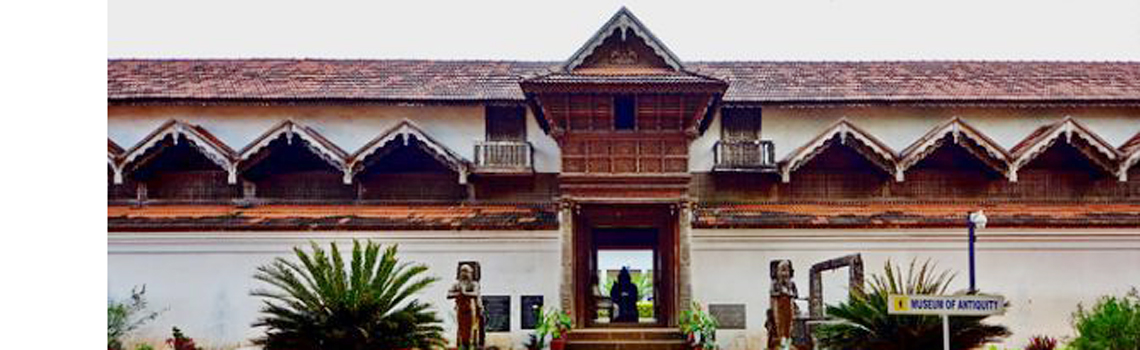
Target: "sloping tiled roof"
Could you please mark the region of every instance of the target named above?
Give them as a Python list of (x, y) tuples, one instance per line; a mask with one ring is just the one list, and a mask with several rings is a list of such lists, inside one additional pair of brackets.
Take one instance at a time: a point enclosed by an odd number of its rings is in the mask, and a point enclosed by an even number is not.
[(334, 99), (427, 100), (462, 101), (471, 100), (521, 100), (523, 96), (517, 82), (521, 76), (543, 71), (556, 64), (536, 62), (391, 60), (298, 60), (253, 59), (249, 60), (110, 60), (108, 67), (108, 99)]
[[(113, 100), (148, 99), (221, 99), (288, 100), (321, 99), (447, 101), (524, 100), (518, 82), (525, 77), (536, 77), (554, 72), (561, 62), (402, 60), (339, 60), (240, 59), (236, 60), (109, 60), (108, 65), (108, 99)], [(917, 62), (698, 62), (686, 65), (686, 69), (730, 83), (723, 100), (730, 102), (954, 101), (1046, 101), (1051, 100), (1140, 101), (1140, 62)]]
[(1140, 62), (1045, 62), (915, 61), (911, 62), (709, 62), (690, 65), (696, 71), (727, 80), (730, 84), (725, 99), (732, 101), (838, 101), (887, 99), (896, 101), (925, 100), (1140, 100)]
[(189, 231), (193, 230), (216, 231), (253, 230), (549, 230), (557, 228), (556, 209), (554, 205), (539, 204), (523, 205), (508, 204), (458, 205), (372, 205), (368, 206), (308, 205), (271, 205), (246, 208), (225, 205), (135, 206), (108, 206), (108, 231)]
[(948, 204), (850, 203), (794, 204), (781, 203), (777, 204), (716, 204), (698, 205), (694, 211), (696, 228), (934, 228), (965, 227), (966, 213), (983, 208), (988, 219), (987, 227), (1000, 228), (1004, 227), (1125, 228), (1140, 228), (1140, 204), (1094, 204), (1084, 203), (1062, 204), (992, 204), (988, 205)]

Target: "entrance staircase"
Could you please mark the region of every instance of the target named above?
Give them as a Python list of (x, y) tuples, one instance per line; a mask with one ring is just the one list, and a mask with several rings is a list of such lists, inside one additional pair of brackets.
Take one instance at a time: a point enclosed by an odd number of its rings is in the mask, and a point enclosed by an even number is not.
[(567, 337), (566, 350), (685, 350), (687, 346), (682, 333), (677, 328), (585, 328), (585, 329), (572, 329)]

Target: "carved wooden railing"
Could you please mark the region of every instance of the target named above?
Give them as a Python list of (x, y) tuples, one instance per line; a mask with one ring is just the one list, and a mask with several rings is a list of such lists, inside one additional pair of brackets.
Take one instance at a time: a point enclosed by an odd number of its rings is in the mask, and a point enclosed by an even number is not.
[(523, 141), (478, 141), (475, 146), (475, 165), (477, 171), (505, 172), (522, 171), (531, 171), (533, 166), (533, 153), (531, 145), (527, 142)]
[(715, 160), (715, 168), (718, 170), (725, 170), (730, 171), (734, 170), (755, 171), (772, 171), (776, 169), (776, 164), (774, 156), (774, 145), (772, 141), (766, 140), (728, 141), (723, 140), (717, 142), (714, 148)]

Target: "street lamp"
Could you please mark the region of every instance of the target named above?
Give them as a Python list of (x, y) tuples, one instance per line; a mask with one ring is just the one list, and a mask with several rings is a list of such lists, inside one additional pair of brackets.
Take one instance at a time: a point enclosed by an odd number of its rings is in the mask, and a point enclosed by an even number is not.
[(975, 244), (976, 240), (975, 229), (984, 229), (988, 220), (983, 210), (979, 210), (976, 212), (968, 213), (969, 243), (969, 293), (973, 294), (977, 292), (975, 280)]

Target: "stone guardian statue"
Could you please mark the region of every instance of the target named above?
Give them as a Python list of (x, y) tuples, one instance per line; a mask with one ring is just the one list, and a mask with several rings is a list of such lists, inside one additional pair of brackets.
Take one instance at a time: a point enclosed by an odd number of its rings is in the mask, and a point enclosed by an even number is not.
[(449, 288), (447, 299), (455, 299), (455, 309), (457, 324), (456, 344), (458, 349), (463, 350), (482, 349), (484, 344), (485, 330), (485, 320), (479, 283), (480, 277), (479, 266), (477, 262), (461, 262), (458, 267), (456, 282)]

